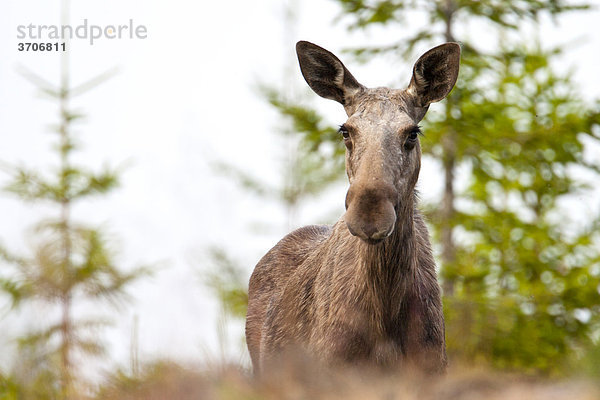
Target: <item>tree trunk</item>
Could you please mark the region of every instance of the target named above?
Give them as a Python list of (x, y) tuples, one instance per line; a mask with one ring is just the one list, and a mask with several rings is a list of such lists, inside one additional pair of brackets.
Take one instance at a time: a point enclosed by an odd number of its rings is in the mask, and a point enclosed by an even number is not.
[(71, 297), (69, 293), (62, 297), (62, 308), (61, 337), (61, 394), (63, 399), (68, 400), (71, 398), (72, 390), (71, 361), (70, 351), (72, 344), (72, 336), (71, 318), (70, 314), (71, 310)]
[[(68, 276), (67, 281), (69, 281), (72, 270), (71, 260), (72, 248), (70, 229), (70, 200), (67, 191), (70, 186), (66, 173), (70, 167), (68, 157), (70, 149), (68, 103), (70, 94), (69, 85), (69, 65), (68, 52), (62, 52), (60, 60), (60, 113), (61, 119), (59, 131), (61, 139), (61, 184), (62, 188), (61, 217), (61, 225), (63, 240), (63, 262), (61, 267), (65, 270), (61, 271)], [(62, 301), (61, 342), (61, 395), (64, 400), (71, 400), (73, 393), (73, 381), (71, 361), (71, 352), (73, 337), (71, 318), (72, 299), (71, 286), (63, 288)], [(61, 10), (61, 24), (66, 25), (69, 21), (70, 0), (63, 0)]]
[[(454, 203), (455, 194), (454, 189), (454, 175), (456, 160), (456, 133), (451, 127), (442, 138), (442, 148), (443, 150), (442, 163), (444, 171), (444, 190), (442, 202), (441, 217), (442, 262), (442, 267), (448, 267), (454, 263), (456, 254), (455, 249), (455, 245), (452, 233), (454, 225), (453, 221), (455, 212)], [(446, 21), (445, 40), (451, 42), (455, 41), (452, 31), (452, 21), (455, 10), (455, 5), (453, 0), (446, 0), (444, 5), (445, 23)], [(454, 291), (454, 280), (446, 277), (443, 285), (444, 295), (451, 296)], [(446, 121), (452, 119), (452, 110), (454, 103), (451, 97), (446, 100)]]

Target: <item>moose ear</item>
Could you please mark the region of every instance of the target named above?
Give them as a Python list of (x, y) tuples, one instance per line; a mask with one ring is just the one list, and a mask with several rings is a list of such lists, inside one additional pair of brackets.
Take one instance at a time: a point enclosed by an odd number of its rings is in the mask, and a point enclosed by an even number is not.
[(312, 43), (304, 41), (299, 41), (296, 46), (296, 49), (302, 74), (312, 90), (322, 97), (335, 100), (344, 105), (358, 92), (362, 90), (363, 86), (357, 81), (338, 58), (330, 52)]
[(427, 107), (431, 103), (439, 101), (446, 97), (454, 86), (456, 82), (458, 75), (460, 59), (460, 46), (456, 43), (445, 43), (430, 50), (423, 54), (414, 65), (412, 78), (407, 90), (414, 98), (417, 106), (422, 107)]

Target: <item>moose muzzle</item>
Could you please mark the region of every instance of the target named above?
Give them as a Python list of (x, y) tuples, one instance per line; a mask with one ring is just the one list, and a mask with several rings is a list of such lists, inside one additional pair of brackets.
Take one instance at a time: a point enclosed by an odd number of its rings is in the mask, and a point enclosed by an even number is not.
[(352, 184), (349, 189), (346, 198), (346, 212), (344, 218), (348, 228), (352, 235), (357, 236), (369, 243), (373, 244), (381, 241), (390, 235), (394, 229), (397, 215), (395, 206), (398, 198), (396, 190), (390, 185), (384, 184), (368, 187), (363, 187), (359, 184)]

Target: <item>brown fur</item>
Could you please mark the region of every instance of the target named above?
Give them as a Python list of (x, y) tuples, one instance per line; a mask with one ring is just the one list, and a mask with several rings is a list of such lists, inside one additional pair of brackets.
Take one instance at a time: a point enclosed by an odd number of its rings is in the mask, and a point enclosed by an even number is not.
[(308, 42), (298, 42), (297, 49), (302, 72), (309, 85), (321, 96), (333, 99), (343, 104), (349, 117), (343, 127), (347, 134), (346, 168), (350, 183), (346, 199), (346, 213), (333, 227), (310, 226), (299, 229), (286, 236), (259, 261), (250, 280), (246, 336), (254, 370), (258, 373), (275, 365), (290, 353), (303, 353), (329, 364), (361, 364), (385, 366), (412, 365), (429, 372), (445, 371), (446, 359), (442, 305), (428, 233), (418, 208), (415, 189), (420, 167), (420, 146), (415, 132), (430, 103), (444, 98), (454, 85), (458, 73), (459, 47), (455, 44), (441, 45), (424, 54), (415, 65), (411, 82), (406, 91), (381, 88), (369, 89), (358, 83), (338, 58), (328, 51)]

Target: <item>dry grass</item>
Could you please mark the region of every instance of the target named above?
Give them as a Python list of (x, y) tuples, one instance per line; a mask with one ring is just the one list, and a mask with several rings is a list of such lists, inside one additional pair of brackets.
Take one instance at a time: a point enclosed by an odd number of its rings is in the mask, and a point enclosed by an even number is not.
[(234, 367), (222, 367), (213, 369), (184, 367), (175, 363), (161, 362), (147, 367), (138, 379), (122, 376), (113, 378), (103, 389), (97, 398), (116, 400), (186, 400), (190, 399), (225, 400), (299, 400), (303, 399), (346, 400), (467, 400), (483, 399), (490, 400), (600, 400), (600, 389), (589, 381), (573, 380), (562, 381), (493, 373), (470, 370), (450, 371), (447, 376), (440, 378), (392, 374), (383, 375), (365, 371), (327, 371), (309, 366), (305, 368), (282, 368), (274, 375), (258, 380), (252, 379), (248, 373)]

